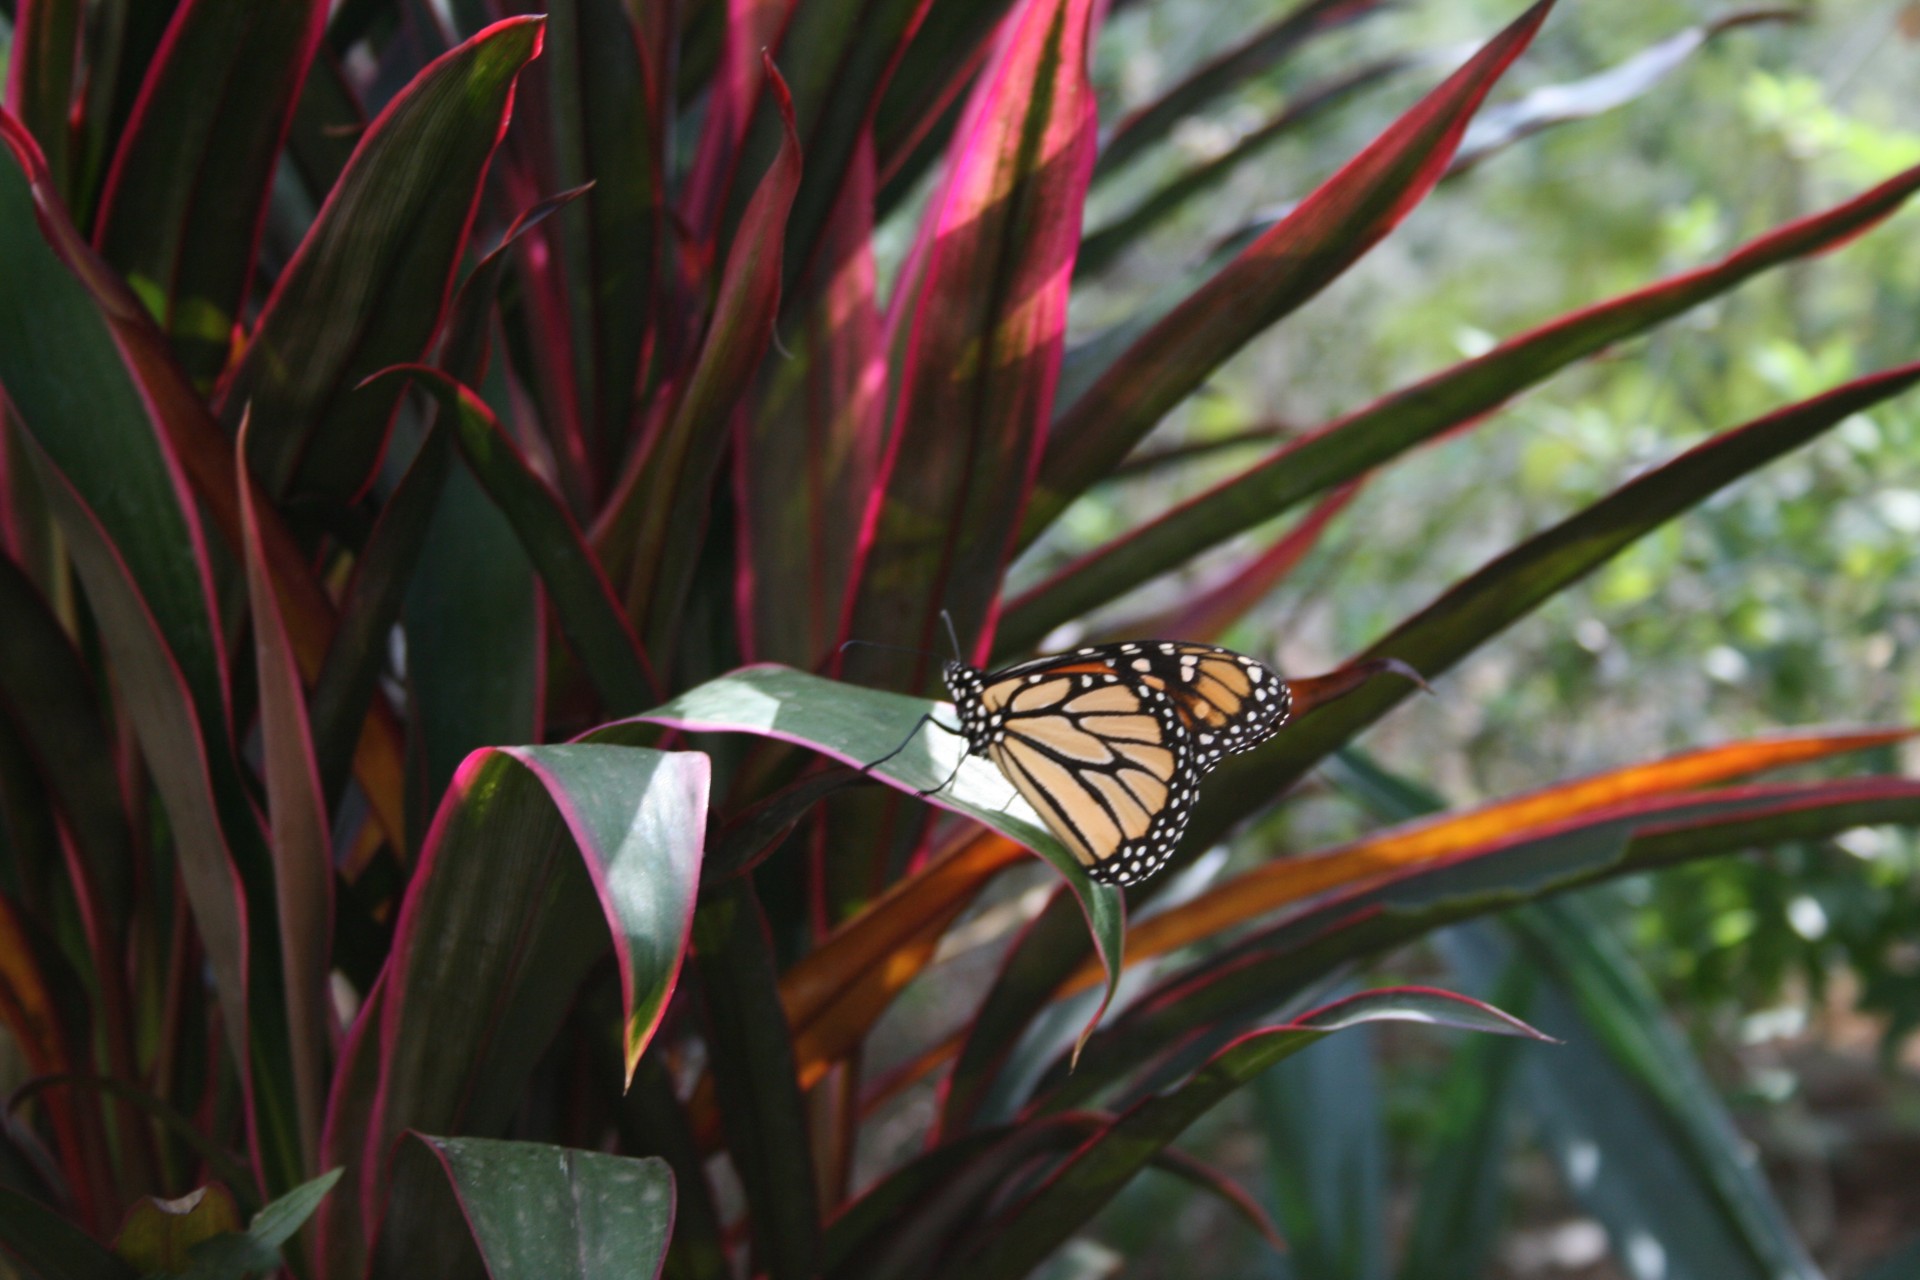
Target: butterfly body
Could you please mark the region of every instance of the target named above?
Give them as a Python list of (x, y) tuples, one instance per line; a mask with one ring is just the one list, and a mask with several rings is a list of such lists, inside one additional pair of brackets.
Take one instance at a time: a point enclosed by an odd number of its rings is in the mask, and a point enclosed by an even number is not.
[(1247, 750), (1270, 737), (1289, 717), (1292, 701), (1287, 683), (1253, 658), (1214, 646), (1168, 641), (1138, 641), (1083, 648), (986, 673), (962, 662), (947, 662), (944, 673), (969, 751), (993, 761), (1094, 879), (1125, 885), (1150, 877), (1171, 856), (1185, 830), (1200, 780), (1227, 755)]

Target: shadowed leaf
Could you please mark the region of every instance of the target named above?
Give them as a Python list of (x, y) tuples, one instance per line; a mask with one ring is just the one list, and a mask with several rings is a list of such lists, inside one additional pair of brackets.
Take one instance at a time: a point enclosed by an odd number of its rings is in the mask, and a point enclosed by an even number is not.
[[(622, 991), (622, 1039), (629, 1072), (650, 1038), (678, 976), (686, 944), (704, 831), (708, 767), (706, 756), (613, 746), (573, 744), (482, 750), (468, 757), (448, 791), (406, 893), (377, 1001), (370, 1001), (353, 1036), (378, 1046), (378, 1089), (363, 1129), (328, 1125), (326, 1160), (348, 1166), (347, 1188), (363, 1221), (376, 1221), (384, 1187), (383, 1164), (392, 1141), (405, 1129), (427, 1127), (477, 1134), (500, 1133), (517, 1108), (526, 1080), (589, 969), (611, 942)], [(347, 1101), (338, 1084), (331, 1104), (337, 1109)]]
[(466, 241), (489, 160), (510, 114), (515, 77), (541, 47), (542, 19), (520, 18), (501, 22), (434, 62), (369, 126), (312, 227), (276, 284), (223, 398), (223, 416), (231, 426), (250, 410), (255, 425), (251, 462), (270, 498), (347, 502), (361, 492), (385, 446), (390, 418), (401, 389), (396, 383), (368, 389), (359, 384), (382, 368), (420, 359), (439, 326)]
[(409, 1134), (397, 1154), (394, 1199), (382, 1229), (371, 1274), (377, 1280), (428, 1275), (483, 1274), (493, 1280), (626, 1280), (657, 1275), (665, 1254), (674, 1210), (674, 1179), (664, 1162), (533, 1143)]
[(1038, 1188), (979, 1234), (983, 1243), (936, 1270), (937, 1277), (964, 1276), (986, 1280), (1023, 1276), (1051, 1254), (1161, 1150), (1203, 1114), (1268, 1067), (1339, 1029), (1380, 1021), (1406, 1021), (1536, 1039), (1547, 1038), (1521, 1022), (1479, 1002), (1441, 992), (1409, 988), (1370, 992), (1315, 1011), (1289, 1024), (1248, 1034), (1218, 1053), (1183, 1085), (1139, 1104), (1085, 1144)]
[(323, 31), (327, 6), (322, 0), (261, 4), (248, 0), (190, 0), (178, 11), (142, 91), (107, 178), (94, 243), (120, 271), (169, 335), (185, 369), (204, 388), (221, 371), (252, 275), (272, 177), (301, 86)]

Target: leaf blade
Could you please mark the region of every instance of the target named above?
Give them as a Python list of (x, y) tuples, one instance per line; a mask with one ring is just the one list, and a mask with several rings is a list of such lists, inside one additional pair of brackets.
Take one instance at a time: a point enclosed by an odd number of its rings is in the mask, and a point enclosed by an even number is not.
[(1475, 110), (1529, 43), (1551, 8), (1552, 0), (1540, 0), (1486, 45), (1475, 57), (1392, 125), (1274, 227), (1148, 331), (1086, 392), (1058, 411), (1024, 529), (1027, 536), (1053, 519), (1072, 499), (1113, 468), (1170, 408), (1186, 397), (1227, 356), (1320, 291), (1356, 259), (1387, 235), (1439, 180)]
[[(501, 21), (429, 65), (368, 128), (311, 228), (266, 302), (247, 349), (222, 396), (222, 415), (231, 427), (250, 409), (257, 426), (250, 462), (270, 497), (281, 503), (291, 494), (346, 503), (357, 495), (381, 455), (399, 388), (361, 389), (362, 381), (387, 366), (420, 359), (440, 323), (475, 214), (484, 174), (511, 113), (515, 81), (522, 67), (539, 53), (544, 22), (535, 17)], [(434, 165), (419, 164), (421, 154), (435, 157)]]

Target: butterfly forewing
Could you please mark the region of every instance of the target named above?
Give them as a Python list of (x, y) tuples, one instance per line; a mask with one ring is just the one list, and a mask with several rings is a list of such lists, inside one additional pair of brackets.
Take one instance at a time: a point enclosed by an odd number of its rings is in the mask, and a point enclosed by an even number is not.
[(1218, 647), (1174, 642), (1128, 642), (1037, 659), (988, 674), (955, 662), (946, 672), (971, 752), (988, 755), (1094, 878), (1118, 884), (1135, 883), (1156, 871), (1172, 855), (1186, 827), (1199, 780), (1225, 756), (1262, 742), (1287, 719), (1286, 684), (1256, 660)]

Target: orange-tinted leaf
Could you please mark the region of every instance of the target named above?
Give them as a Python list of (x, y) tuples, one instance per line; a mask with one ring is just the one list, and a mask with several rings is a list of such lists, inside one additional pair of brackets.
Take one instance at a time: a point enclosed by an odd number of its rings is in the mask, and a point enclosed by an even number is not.
[[(1899, 742), (1914, 735), (1908, 728), (1790, 733), (1704, 748), (1604, 772), (1458, 812), (1410, 822), (1328, 851), (1266, 863), (1164, 913), (1143, 919), (1128, 932), (1126, 955), (1129, 965), (1176, 950), (1293, 903), (1408, 867), (1464, 855), (1557, 823), (1612, 810), (1630, 811), (1635, 801), (1670, 795), (1762, 772)], [(1100, 970), (1089, 968), (1077, 973), (1061, 994), (1085, 989), (1104, 978)]]
[(794, 1032), (797, 1063), (803, 1088), (815, 1082), (831, 1063), (855, 1050), (898, 993), (925, 969), (945, 931), (993, 877), (1028, 855), (1022, 846), (996, 833), (979, 831), (958, 842), (887, 892), (784, 973), (780, 991)]

